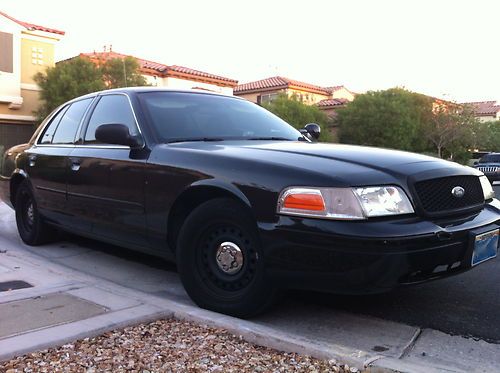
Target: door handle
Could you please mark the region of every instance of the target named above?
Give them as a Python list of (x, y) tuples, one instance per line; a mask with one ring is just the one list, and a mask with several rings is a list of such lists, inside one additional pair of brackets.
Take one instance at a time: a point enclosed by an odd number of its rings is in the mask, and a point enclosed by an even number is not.
[(29, 165), (30, 167), (34, 167), (36, 162), (36, 157), (38, 157), (34, 154), (30, 154), (32, 155), (29, 155), (28, 160), (29, 158)]
[(77, 158), (71, 158), (71, 170), (74, 171), (78, 171), (80, 168), (81, 164), (81, 160)]

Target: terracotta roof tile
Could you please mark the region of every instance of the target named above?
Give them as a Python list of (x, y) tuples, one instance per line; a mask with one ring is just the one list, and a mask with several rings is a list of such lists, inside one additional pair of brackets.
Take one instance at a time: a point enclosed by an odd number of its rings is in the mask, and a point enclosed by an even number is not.
[(325, 90), (331, 93), (335, 92), (341, 89), (346, 88), (342, 85), (337, 86), (325, 87), (324, 88)]
[(171, 65), (167, 67), (169, 70), (177, 72), (191, 75), (195, 75), (205, 77), (237, 83), (237, 80), (232, 79), (213, 74), (208, 73), (193, 69), (181, 66), (175, 65)]
[(5, 13), (0, 11), (0, 15), (1, 15), (20, 25), (24, 27), (28, 30), (33, 30), (40, 31), (57, 34), (62, 35), (66, 33), (63, 31), (51, 28), (22, 21), (16, 19), (10, 16)]
[(322, 100), (317, 103), (317, 106), (321, 108), (327, 107), (340, 106), (344, 105), (349, 102), (347, 99), (340, 98), (338, 99), (328, 99)]
[(328, 95), (329, 93), (325, 88), (307, 83), (279, 76), (278, 76), (268, 78), (252, 82), (241, 84), (237, 86), (234, 90), (235, 94), (274, 88), (278, 89), (283, 88), (296, 87), (305, 89), (323, 94)]
[(86, 57), (106, 60), (118, 58), (122, 58), (131, 57), (135, 58), (138, 62), (140, 68), (151, 69), (159, 72), (163, 72), (167, 70), (168, 66), (163, 64), (151, 61), (138, 58), (132, 56), (119, 53), (112, 51), (107, 52), (99, 52), (85, 53), (81, 53), (81, 55)]
[(237, 83), (237, 80), (232, 79), (209, 73), (204, 72), (186, 67), (175, 65), (167, 65), (139, 58), (129, 55), (119, 53), (112, 51), (107, 52), (103, 52), (83, 53), (81, 55), (91, 58), (103, 59), (107, 60), (108, 59), (118, 58), (133, 57), (138, 61), (140, 68), (158, 71), (159, 73), (163, 73), (174, 72), (202, 77), (212, 79), (220, 80), (235, 84)]
[(468, 102), (464, 103), (464, 104), (472, 106), (473, 109), (477, 116), (478, 115), (495, 115), (500, 112), (500, 105), (498, 105), (496, 101), (481, 101), (479, 102)]

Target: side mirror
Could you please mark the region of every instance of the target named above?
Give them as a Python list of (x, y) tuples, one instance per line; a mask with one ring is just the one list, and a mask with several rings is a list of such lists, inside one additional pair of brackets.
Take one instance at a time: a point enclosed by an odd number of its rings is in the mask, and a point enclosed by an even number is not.
[(479, 165), (479, 162), (478, 161), (474, 161), (473, 165), (475, 166)]
[(320, 136), (321, 130), (320, 126), (318, 124), (314, 123), (308, 123), (304, 128), (305, 131), (300, 131), (302, 132), (306, 132), (306, 133), (310, 138), (314, 140), (318, 140)]
[(104, 124), (97, 127), (95, 134), (96, 140), (102, 143), (108, 144), (112, 144), (128, 146), (133, 149), (136, 148), (141, 148), (143, 145), (142, 141), (137, 137), (131, 135), (127, 126), (122, 124)]

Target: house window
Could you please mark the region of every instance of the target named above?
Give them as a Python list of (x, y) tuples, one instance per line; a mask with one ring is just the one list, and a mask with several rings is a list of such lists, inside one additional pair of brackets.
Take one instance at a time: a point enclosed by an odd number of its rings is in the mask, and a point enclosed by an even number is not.
[(9, 33), (0, 32), (0, 50), (3, 53), (0, 53), (0, 71), (9, 73), (13, 73), (13, 35)]
[(43, 65), (43, 48), (32, 47), (32, 64), (39, 65)]
[(263, 94), (258, 97), (258, 103), (261, 104), (269, 103), (278, 98), (279, 94), (277, 93), (272, 93), (270, 94)]

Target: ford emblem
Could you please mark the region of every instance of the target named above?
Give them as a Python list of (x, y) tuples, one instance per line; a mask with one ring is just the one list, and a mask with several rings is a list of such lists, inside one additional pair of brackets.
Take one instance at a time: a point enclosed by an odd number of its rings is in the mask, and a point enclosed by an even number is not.
[(460, 186), (455, 186), (451, 191), (452, 195), (457, 198), (462, 198), (465, 194), (465, 190), (464, 188)]

